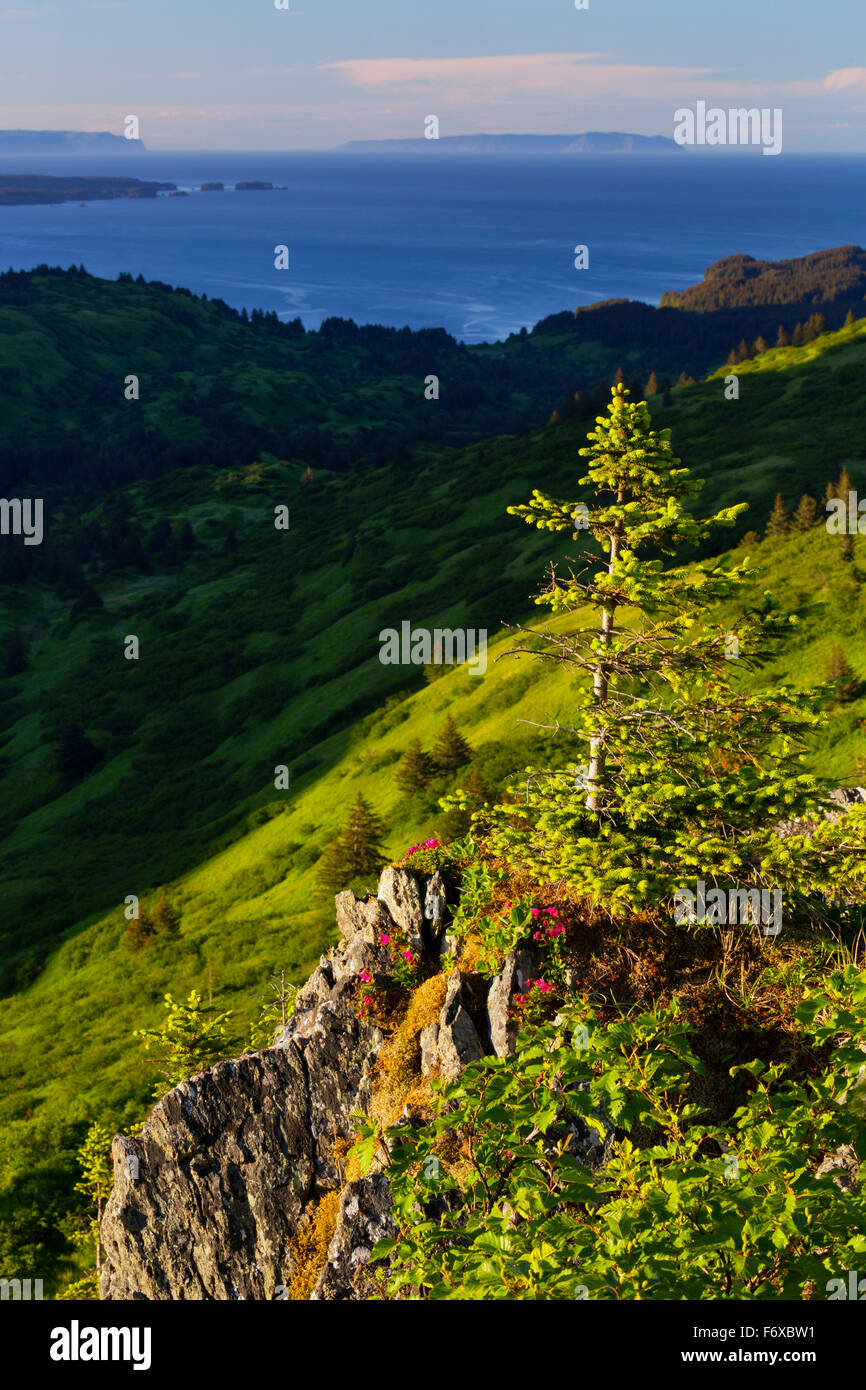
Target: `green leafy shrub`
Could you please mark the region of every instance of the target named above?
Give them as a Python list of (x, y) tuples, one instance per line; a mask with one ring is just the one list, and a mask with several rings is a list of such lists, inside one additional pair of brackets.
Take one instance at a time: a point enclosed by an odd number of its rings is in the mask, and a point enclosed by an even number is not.
[[(386, 1279), (389, 1296), (438, 1299), (770, 1300), (826, 1297), (829, 1281), (866, 1258), (866, 1177), (841, 1182), (817, 1173), (823, 1157), (846, 1142), (866, 1156), (866, 1115), (862, 1076), (866, 1029), (866, 975), (849, 968), (804, 1001), (797, 1011), (804, 1037), (824, 1064), (802, 1076), (759, 1061), (730, 1070), (751, 1085), (746, 1099), (723, 1124), (709, 1124), (694, 1096), (702, 1070), (676, 1003), (603, 1025), (588, 1004), (571, 1002), (552, 1022), (524, 1032), (515, 1058), (487, 1058), (468, 1067), (457, 1080), (436, 1090), (436, 1118), (415, 1134), (395, 1127), (382, 1139), (373, 1120), (362, 1125), (357, 1154), (363, 1168), (381, 1153), (388, 1165), (399, 1236), (376, 1245), (372, 1259), (390, 1261)], [(598, 1159), (586, 1161), (586, 1139), (596, 1134)]]

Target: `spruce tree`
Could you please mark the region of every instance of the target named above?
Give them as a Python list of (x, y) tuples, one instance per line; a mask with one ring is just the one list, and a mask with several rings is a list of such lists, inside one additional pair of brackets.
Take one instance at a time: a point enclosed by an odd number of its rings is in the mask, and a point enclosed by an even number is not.
[[(780, 688), (753, 693), (745, 679), (787, 624), (772, 611), (747, 615), (737, 623), (737, 660), (730, 659), (728, 622), (715, 616), (719, 604), (729, 607), (750, 581), (750, 558), (727, 569), (716, 559), (684, 568), (667, 568), (662, 560), (682, 546), (696, 547), (717, 529), (733, 526), (747, 504), (728, 507), (702, 521), (686, 505), (701, 487), (673, 454), (669, 430), (654, 431), (646, 403), (632, 404), (620, 388), (581, 453), (590, 463), (578, 485), (596, 490), (589, 527), (599, 551), (585, 551), (587, 577), (554, 575), (537, 601), (571, 622), (541, 631), (544, 643), (516, 649), (563, 665), (584, 679), (566, 735), (586, 748), (583, 765), (527, 769), (511, 804), (497, 807), (487, 839), (488, 849), (545, 881), (566, 883), (610, 911), (655, 909), (670, 914), (677, 890), (698, 878), (715, 885), (770, 886), (804, 897), (828, 890), (837, 876), (864, 877), (851, 853), (839, 865), (805, 839), (793, 851), (779, 831), (779, 823), (817, 812), (827, 801), (831, 784), (806, 773), (801, 745), (820, 720), (815, 696)], [(535, 492), (529, 505), (508, 509), (542, 530), (571, 531), (575, 504)], [(848, 831), (866, 847), (866, 816)]]
[(444, 844), (465, 836), (471, 828), (472, 814), (492, 800), (492, 794), (483, 779), (482, 775), (476, 767), (472, 767), (466, 780), (460, 791), (459, 805), (449, 805), (438, 825), (439, 836)]
[(180, 914), (174, 906), (168, 899), (165, 894), (162, 894), (153, 912), (153, 928), (158, 933), (165, 933), (169, 935), (174, 935), (179, 931), (181, 918)]
[[(74, 1191), (84, 1198), (86, 1211), (82, 1224), (73, 1232), (73, 1244), (85, 1247), (92, 1245), (94, 1249), (94, 1268), (92, 1276), (75, 1285), (79, 1297), (98, 1298), (98, 1286), (102, 1264), (101, 1223), (105, 1203), (113, 1184), (113, 1163), (111, 1153), (112, 1138), (109, 1130), (98, 1122), (92, 1122), (76, 1156), (81, 1168), (81, 1175), (74, 1185)], [(92, 1292), (85, 1287), (92, 1281)], [(67, 1296), (74, 1292), (68, 1289)]]
[(797, 508), (793, 515), (791, 522), (791, 529), (796, 532), (808, 532), (815, 526), (819, 519), (817, 502), (810, 494), (806, 493), (801, 498)]
[(157, 1099), (191, 1075), (211, 1066), (231, 1053), (233, 1039), (227, 1026), (231, 1016), (230, 1012), (218, 1013), (209, 1005), (205, 1007), (201, 994), (194, 990), (189, 993), (186, 1003), (177, 1003), (169, 992), (165, 994), (163, 1003), (168, 1015), (159, 1029), (136, 1029), (133, 1035), (141, 1039), (146, 1051), (154, 1054), (161, 1079), (155, 1086), (153, 1097)]
[(825, 678), (828, 683), (832, 685), (837, 701), (842, 704), (849, 703), (858, 697), (862, 687), (861, 683), (847, 661), (842, 646), (836, 642), (830, 651)]
[(424, 790), (429, 784), (435, 774), (435, 768), (431, 755), (423, 749), (420, 740), (415, 738), (398, 764), (395, 780), (402, 791), (408, 795), (414, 795)]
[(322, 887), (330, 891), (341, 889), (360, 875), (378, 872), (386, 858), (381, 845), (384, 829), (381, 821), (359, 792), (349, 812), (347, 819), (342, 829), (332, 842), (321, 861), (317, 876)]
[(472, 748), (456, 727), (451, 716), (449, 715), (441, 732), (433, 747), (432, 754), (433, 761), (438, 771), (445, 773), (453, 772), (471, 760)]
[(759, 336), (755, 341), (753, 347), (753, 354), (754, 356), (762, 354), (768, 351), (768, 345), (763, 336)]
[(653, 369), (644, 389), (644, 395), (647, 396), (659, 394), (661, 390), (659, 381), (655, 371)]
[(835, 486), (835, 497), (847, 500), (849, 496), (854, 490), (854, 484), (846, 468), (843, 467), (839, 478)]
[(778, 328), (778, 332), (775, 347), (780, 348), (790, 347), (791, 343), (791, 338), (784, 326), (780, 324)]
[(140, 908), (138, 916), (131, 919), (128, 923), (123, 942), (130, 951), (137, 951), (150, 944), (156, 936), (156, 931), (152, 919), (144, 908)]
[(766, 537), (779, 537), (785, 535), (789, 532), (791, 523), (790, 515), (779, 492), (776, 497), (766, 528)]

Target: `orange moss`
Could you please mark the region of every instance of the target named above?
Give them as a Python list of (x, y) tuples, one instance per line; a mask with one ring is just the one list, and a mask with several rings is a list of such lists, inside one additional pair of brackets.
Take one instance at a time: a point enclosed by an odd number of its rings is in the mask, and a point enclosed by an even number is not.
[(292, 1243), (295, 1266), (288, 1289), (289, 1299), (293, 1301), (309, 1300), (327, 1258), (327, 1253), (337, 1225), (341, 1193), (335, 1190), (327, 1193), (320, 1199), (312, 1215), (304, 1226), (299, 1230)]
[(393, 1123), (400, 1116), (409, 1095), (419, 1089), (423, 1092), (427, 1090), (420, 1074), (420, 1034), (426, 1026), (438, 1020), (444, 1001), (447, 986), (444, 974), (437, 974), (422, 982), (412, 994), (403, 1018), (393, 1034), (383, 1045), (374, 1075), (374, 1092), (371, 1104), (371, 1114), (386, 1126)]

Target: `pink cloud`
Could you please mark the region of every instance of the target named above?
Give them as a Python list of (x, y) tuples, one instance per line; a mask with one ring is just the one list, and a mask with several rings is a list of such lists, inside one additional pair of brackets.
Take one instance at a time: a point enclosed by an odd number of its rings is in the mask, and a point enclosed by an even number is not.
[(823, 85), (827, 91), (839, 91), (850, 88), (866, 88), (866, 67), (861, 66), (836, 70), (830, 73), (825, 77)]
[(523, 54), (486, 57), (414, 59), (398, 58), (345, 60), (322, 65), (325, 69), (338, 72), (356, 85), (366, 88), (434, 88), (463, 94), (536, 92), (548, 95), (555, 90), (571, 96), (594, 97), (605, 94), (634, 97), (655, 97), (666, 95), (672, 86), (680, 88), (709, 72), (704, 68), (682, 68), (616, 64), (599, 61), (605, 54)]

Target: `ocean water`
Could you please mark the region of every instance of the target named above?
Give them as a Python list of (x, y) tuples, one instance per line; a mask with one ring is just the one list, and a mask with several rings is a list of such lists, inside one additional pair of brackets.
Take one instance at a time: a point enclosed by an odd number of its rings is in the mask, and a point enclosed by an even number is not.
[[(467, 342), (496, 340), (549, 314), (597, 300), (622, 296), (657, 303), (660, 293), (699, 281), (707, 264), (735, 251), (773, 259), (866, 240), (866, 157), (713, 152), (611, 157), (450, 156), (432, 145), (418, 154), (150, 152), (118, 158), (4, 159), (1, 173), (119, 174), (177, 183), (190, 197), (0, 208), (0, 268), (82, 264), (93, 274), (113, 278), (123, 270), (222, 298), (237, 308), (274, 310), (314, 328), (330, 314), (395, 326), (442, 327)], [(285, 187), (285, 191), (198, 193), (200, 182), (263, 179)], [(290, 270), (274, 269), (274, 247), (290, 247)], [(574, 269), (575, 245), (589, 246), (589, 270)]]

